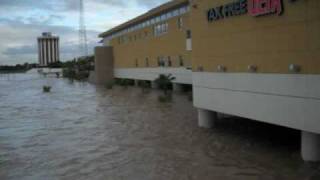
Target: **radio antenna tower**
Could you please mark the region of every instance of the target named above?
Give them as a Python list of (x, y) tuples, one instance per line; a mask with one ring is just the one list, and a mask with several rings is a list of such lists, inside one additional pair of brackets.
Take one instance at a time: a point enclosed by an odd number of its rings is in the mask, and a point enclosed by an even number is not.
[(83, 0), (79, 0), (80, 5), (79, 11), (80, 9), (79, 16), (79, 55), (82, 56), (88, 56), (88, 52), (87, 37), (85, 22), (84, 11), (84, 4)]

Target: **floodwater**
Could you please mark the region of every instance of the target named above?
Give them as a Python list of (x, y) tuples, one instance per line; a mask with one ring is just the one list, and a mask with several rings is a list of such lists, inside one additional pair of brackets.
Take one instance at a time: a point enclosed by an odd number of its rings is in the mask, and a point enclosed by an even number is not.
[[(157, 99), (160, 92), (154, 91), (147, 93), (142, 93), (141, 89), (132, 87), (127, 88), (119, 87), (109, 90), (86, 83), (74, 82), (65, 79), (45, 78), (41, 77), (36, 74), (17, 74), (13, 75), (0, 75), (0, 180), (27, 180), (69, 180), (73, 179), (83, 180), (204, 180), (242, 179), (246, 180), (259, 179), (320, 180), (320, 164), (305, 163), (300, 159), (299, 144), (300, 137), (298, 131), (237, 118), (222, 118), (213, 129), (202, 129), (197, 127), (197, 114), (186, 94), (174, 94), (172, 103), (159, 103)], [(42, 85), (52, 85), (52, 92), (47, 94), (42, 92)]]

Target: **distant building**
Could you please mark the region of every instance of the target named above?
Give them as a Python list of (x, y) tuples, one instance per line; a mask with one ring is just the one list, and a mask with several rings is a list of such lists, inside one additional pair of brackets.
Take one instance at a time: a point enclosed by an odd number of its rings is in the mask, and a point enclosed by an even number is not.
[(42, 36), (38, 37), (38, 47), (39, 65), (42, 66), (47, 66), (52, 63), (60, 61), (59, 60), (59, 37), (57, 36), (51, 35), (53, 34), (49, 32), (46, 32), (42, 33)]

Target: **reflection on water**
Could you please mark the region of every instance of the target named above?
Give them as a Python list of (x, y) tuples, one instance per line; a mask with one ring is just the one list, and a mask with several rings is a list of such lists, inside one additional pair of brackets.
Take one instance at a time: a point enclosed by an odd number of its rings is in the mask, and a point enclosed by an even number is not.
[[(172, 180), (238, 179), (320, 179), (320, 164), (309, 164), (301, 161), (299, 151), (299, 132), (283, 128), (241, 119), (222, 119), (213, 130), (201, 129), (197, 127), (197, 114), (186, 96), (182, 94), (175, 94), (173, 103), (167, 104), (158, 103), (157, 98), (159, 92), (155, 91), (145, 94), (138, 88), (125, 89), (118, 87), (112, 90), (106, 90), (86, 83), (72, 82), (64, 79), (42, 78), (35, 74), (23, 74), (19, 75), (0, 75), (0, 179), (46, 180), (57, 179), (95, 179)], [(42, 93), (42, 85), (52, 85), (52, 92), (47, 94)]]

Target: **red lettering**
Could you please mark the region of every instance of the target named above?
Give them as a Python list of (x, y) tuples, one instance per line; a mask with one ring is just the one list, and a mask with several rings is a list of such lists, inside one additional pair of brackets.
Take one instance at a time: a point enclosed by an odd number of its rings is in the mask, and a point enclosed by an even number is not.
[(279, 15), (281, 15), (283, 11), (283, 9), (282, 5), (283, 5), (281, 0), (270, 0), (270, 8), (271, 6), (270, 11), (270, 13), (275, 13)]
[(280, 15), (281, 14), (283, 9), (282, 4), (282, 0), (248, 0), (248, 11), (251, 16), (257, 16), (269, 14), (276, 14)]

